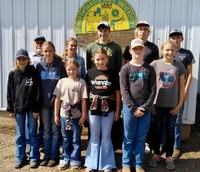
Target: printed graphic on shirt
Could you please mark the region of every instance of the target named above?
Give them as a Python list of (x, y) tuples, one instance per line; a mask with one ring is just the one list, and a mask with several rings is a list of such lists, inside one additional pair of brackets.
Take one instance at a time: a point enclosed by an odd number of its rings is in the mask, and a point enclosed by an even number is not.
[(108, 88), (111, 84), (111, 82), (109, 82), (107, 77), (104, 75), (100, 75), (96, 77), (95, 80), (91, 80), (91, 84), (97, 89), (102, 90), (108, 89)]
[(130, 73), (129, 77), (131, 81), (135, 81), (140, 80), (148, 79), (149, 73), (147, 72), (137, 72), (135, 73)]
[(57, 73), (58, 72), (54, 72), (42, 71), (41, 74), (41, 79), (44, 80), (48, 79), (59, 80), (60, 78), (59, 74), (58, 76)]
[(31, 77), (30, 79), (27, 79), (25, 83), (25, 86), (32, 86), (33, 85), (33, 81)]
[(161, 88), (171, 88), (174, 84), (176, 80), (175, 71), (171, 69), (172, 70), (168, 70), (161, 72), (160, 72), (159, 76), (158, 80), (159, 78), (159, 83), (161, 86)]
[(79, 91), (77, 86), (74, 86), (72, 90), (74, 92), (78, 92)]

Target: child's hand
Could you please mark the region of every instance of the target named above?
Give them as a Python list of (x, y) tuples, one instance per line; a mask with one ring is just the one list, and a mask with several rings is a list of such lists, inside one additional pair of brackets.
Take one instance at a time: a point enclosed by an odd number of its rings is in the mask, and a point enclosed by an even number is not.
[(59, 116), (55, 116), (54, 119), (56, 125), (60, 126), (60, 120)]
[(151, 110), (152, 110), (152, 114), (155, 115), (156, 115), (156, 109), (154, 104), (153, 103)]
[(139, 117), (140, 117), (144, 116), (145, 112), (145, 109), (140, 107), (139, 108), (138, 107), (134, 113), (133, 112), (134, 116)]
[(9, 116), (13, 118), (15, 118), (15, 113), (9, 113)]
[(114, 121), (118, 121), (120, 116), (119, 113), (115, 112), (114, 117)]
[(84, 125), (85, 119), (84, 117), (81, 117), (79, 121), (79, 125), (82, 127)]
[(173, 115), (177, 115), (178, 114), (181, 107), (182, 106), (178, 105), (177, 106), (171, 109), (170, 113)]
[(37, 113), (33, 112), (33, 118), (36, 119), (38, 118), (39, 114), (40, 113)]

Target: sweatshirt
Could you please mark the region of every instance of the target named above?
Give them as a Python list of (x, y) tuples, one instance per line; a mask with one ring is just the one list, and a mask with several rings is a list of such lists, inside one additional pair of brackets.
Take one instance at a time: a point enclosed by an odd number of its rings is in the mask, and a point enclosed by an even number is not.
[(46, 63), (45, 58), (39, 63), (37, 64), (36, 68), (38, 71), (40, 75), (41, 81), (41, 88), (42, 102), (42, 106), (49, 107), (55, 106), (54, 105), (55, 96), (53, 94), (54, 89), (59, 79), (60, 79), (67, 76), (65, 68), (63, 63), (60, 57), (56, 58), (55, 58), (53, 62), (49, 64)]
[(24, 113), (29, 111), (38, 112), (40, 111), (40, 83), (39, 85), (40, 80), (39, 75), (34, 66), (30, 65), (23, 71), (17, 69), (10, 72), (9, 74), (7, 88), (7, 111), (15, 113)]

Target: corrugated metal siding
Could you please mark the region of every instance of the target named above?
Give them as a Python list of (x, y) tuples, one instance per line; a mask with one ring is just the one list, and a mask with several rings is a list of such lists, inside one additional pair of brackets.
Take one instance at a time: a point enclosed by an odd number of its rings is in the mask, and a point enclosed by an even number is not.
[[(57, 54), (61, 55), (64, 48), (65, 41), (67, 37), (75, 35), (74, 30), (74, 26), (76, 15), (79, 9), (86, 1), (84, 0), (76, 0), (74, 1), (68, 0), (0, 0), (0, 26), (1, 30), (0, 35), (0, 59), (1, 65), (0, 73), (1, 78), (0, 101), (0, 108), (6, 108), (6, 84), (9, 71), (12, 69), (16, 50), (20, 48), (25, 48), (29, 51), (33, 51), (32, 43), (33, 38), (38, 34), (44, 35), (49, 40), (53, 41), (56, 47)], [(133, 8), (137, 16), (138, 20), (147, 20), (151, 25), (152, 32), (149, 39), (155, 43), (160, 47), (161, 43), (168, 38), (168, 35), (171, 29), (175, 28), (179, 28), (183, 30), (184, 36), (183, 47), (190, 49), (193, 53), (195, 57), (196, 63), (193, 68), (193, 79), (190, 93), (188, 101), (186, 104), (184, 115), (184, 122), (190, 124), (194, 122), (196, 98), (196, 94), (198, 79), (200, 48), (199, 40), (200, 36), (200, 17), (199, 13), (200, 1), (198, 0), (127, 0)], [(79, 54), (85, 57), (85, 53), (79, 47)]]

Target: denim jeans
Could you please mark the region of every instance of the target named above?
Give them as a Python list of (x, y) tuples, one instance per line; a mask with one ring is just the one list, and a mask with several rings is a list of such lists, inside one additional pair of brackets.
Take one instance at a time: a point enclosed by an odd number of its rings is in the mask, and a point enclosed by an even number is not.
[(124, 137), (122, 149), (123, 153), (122, 158), (122, 166), (125, 167), (131, 167), (132, 163), (132, 159), (133, 153), (134, 151), (134, 158), (135, 167), (138, 168), (143, 168), (144, 164), (145, 144), (147, 134), (149, 129), (150, 123), (150, 111), (145, 113), (145, 115), (141, 117), (138, 117), (134, 116), (133, 111), (125, 104), (123, 104), (123, 121), (124, 133)]
[(175, 125), (175, 137), (174, 144), (174, 148), (180, 148), (181, 137), (182, 125), (182, 117), (184, 109), (184, 103), (183, 105), (179, 111), (178, 116), (177, 114), (177, 119)]
[(26, 155), (26, 136), (25, 132), (26, 125), (27, 125), (29, 137), (30, 152), (29, 156), (30, 162), (39, 162), (40, 158), (39, 147), (39, 143), (37, 135), (37, 119), (34, 119), (33, 116), (33, 112), (29, 111), (31, 112), (21, 113), (16, 113), (16, 162), (19, 163), (20, 163), (27, 158)]
[[(153, 117), (154, 121), (153, 132), (154, 133), (152, 137), (152, 149), (153, 149), (155, 154), (159, 155), (160, 153), (160, 145), (164, 143), (166, 152), (166, 157), (171, 156), (172, 156), (173, 152), (174, 138), (174, 133), (175, 125), (177, 117), (176, 115), (173, 115), (170, 113), (171, 107), (167, 108), (161, 107), (156, 107), (156, 113), (158, 113), (154, 116)], [(165, 143), (163, 141), (163, 135), (166, 136)]]
[(60, 152), (59, 154), (60, 139), (59, 141), (60, 133), (60, 127), (55, 124), (54, 119), (54, 108), (52, 107), (42, 107), (41, 114), (41, 118), (43, 123), (44, 129), (44, 137), (43, 135), (44, 141), (44, 158), (53, 159), (58, 159)]
[(108, 113), (108, 116), (105, 116), (91, 115), (91, 111), (89, 111), (89, 115), (90, 135), (90, 139), (87, 150), (85, 160), (85, 166), (91, 169), (100, 170), (110, 170), (116, 168), (113, 145), (111, 138), (111, 131), (113, 123), (114, 113), (114, 111)]
[(66, 130), (66, 126), (65, 121), (66, 123), (66, 118), (60, 117), (61, 125), (62, 141), (62, 146), (63, 150), (62, 155), (62, 159), (60, 160), (60, 164), (65, 164), (63, 165), (70, 163), (71, 166), (80, 166), (81, 164), (81, 131), (82, 127), (78, 124), (80, 118), (74, 119), (72, 121), (72, 130)]

